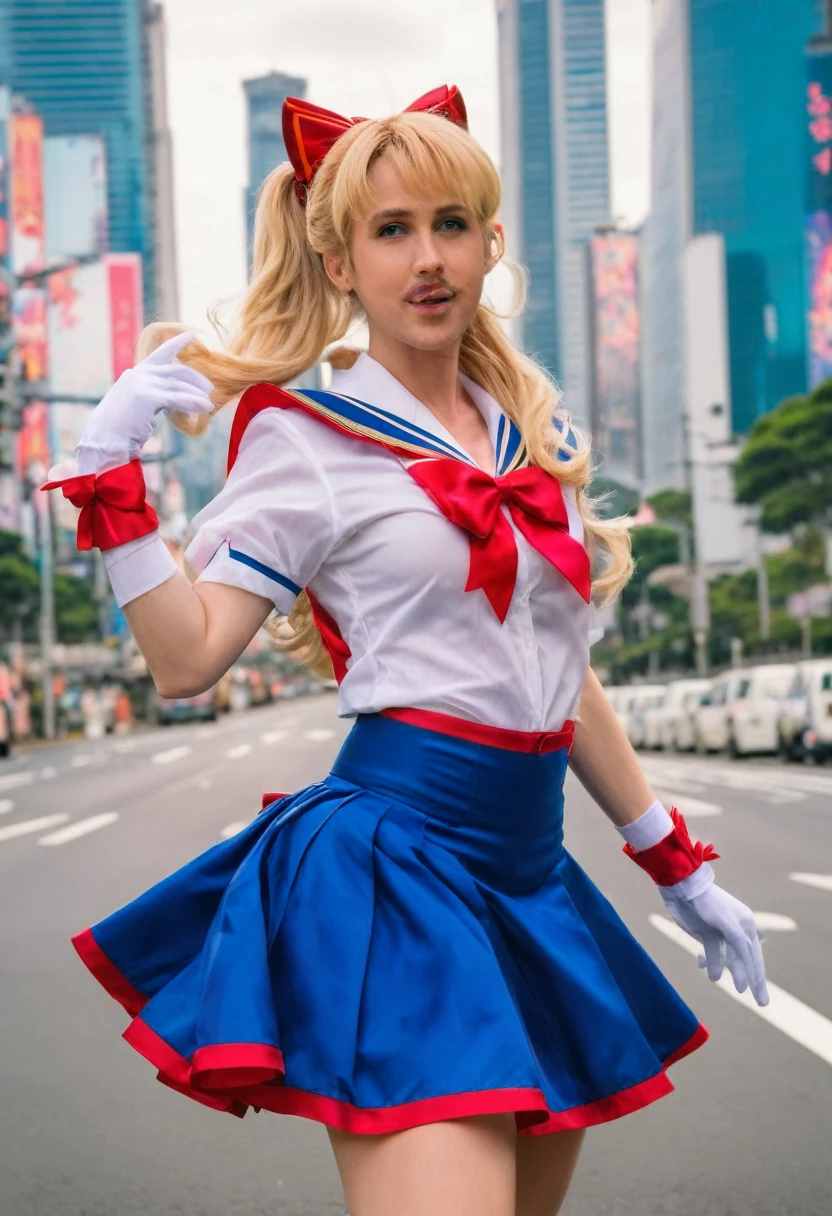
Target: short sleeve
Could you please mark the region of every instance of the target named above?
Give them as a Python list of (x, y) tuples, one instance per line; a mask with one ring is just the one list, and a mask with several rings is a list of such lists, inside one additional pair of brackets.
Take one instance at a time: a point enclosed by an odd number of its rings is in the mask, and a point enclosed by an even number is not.
[(218, 582), (248, 590), (272, 600), (279, 613), (288, 614), (296, 599), (335, 546), (337, 534), (335, 507), (327, 476), (312, 446), (283, 410), (275, 408), (262, 411), (248, 424), (236, 459), (223, 489), (193, 520), (195, 534), (184, 556), (201, 581)]

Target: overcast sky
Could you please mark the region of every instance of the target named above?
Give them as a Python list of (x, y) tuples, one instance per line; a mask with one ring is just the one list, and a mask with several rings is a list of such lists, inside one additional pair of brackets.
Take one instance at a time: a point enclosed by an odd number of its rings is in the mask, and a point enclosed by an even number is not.
[[(378, 116), (400, 110), (429, 89), (443, 83), (457, 83), (465, 98), (472, 132), (495, 159), (500, 159), (495, 0), (263, 0), (164, 0), (168, 26), (169, 113), (173, 133), (181, 319), (201, 327), (208, 304), (240, 290), (245, 280), (243, 191), (247, 178), (243, 79), (278, 70), (308, 78), (308, 99), (342, 113)], [(613, 214), (634, 223), (646, 212), (648, 183), (648, 74), (647, 37), (649, 0), (607, 0), (607, 18)]]

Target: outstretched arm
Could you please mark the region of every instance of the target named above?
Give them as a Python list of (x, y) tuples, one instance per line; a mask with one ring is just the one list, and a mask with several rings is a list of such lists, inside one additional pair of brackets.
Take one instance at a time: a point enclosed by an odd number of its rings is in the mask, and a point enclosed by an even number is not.
[(738, 992), (749, 988), (759, 1005), (768, 1005), (764, 963), (752, 911), (716, 884), (710, 862), (719, 856), (708, 846), (691, 842), (684, 820), (675, 810), (672, 817), (654, 795), (641, 770), (638, 759), (595, 673), (590, 670), (584, 687), (575, 726), (575, 735), (570, 764), (583, 785), (616, 827), (626, 842), (625, 850), (655, 881), (666, 908), (678, 925), (704, 945), (700, 966), (706, 966), (710, 980), (718, 980), (727, 965)]
[(627, 825), (641, 816), (657, 799), (644, 776), (637, 757), (617, 716), (594, 671), (590, 669), (585, 683), (575, 724), (574, 744), (570, 759), (570, 766), (593, 799), (617, 827)]

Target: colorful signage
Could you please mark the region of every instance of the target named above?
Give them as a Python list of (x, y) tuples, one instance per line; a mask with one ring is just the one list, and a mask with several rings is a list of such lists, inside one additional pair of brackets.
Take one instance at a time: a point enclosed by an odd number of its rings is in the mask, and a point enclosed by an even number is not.
[(592, 427), (594, 445), (604, 458), (606, 474), (633, 483), (639, 479), (640, 355), (640, 318), (638, 304), (638, 240), (633, 234), (615, 232), (597, 233), (590, 241), (590, 253), (594, 330), (594, 391)]
[(16, 275), (23, 275), (40, 272), (45, 266), (44, 200), (43, 175), (43, 121), (37, 114), (12, 114), (10, 122), (11, 141), (11, 268)]
[(0, 267), (6, 265), (9, 257), (10, 247), (9, 224), (9, 196), (10, 186), (9, 157), (9, 144), (11, 109), (11, 94), (8, 86), (0, 85)]

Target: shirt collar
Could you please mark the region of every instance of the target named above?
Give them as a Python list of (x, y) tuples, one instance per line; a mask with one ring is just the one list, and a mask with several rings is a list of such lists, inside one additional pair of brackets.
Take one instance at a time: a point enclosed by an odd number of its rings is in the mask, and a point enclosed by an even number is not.
[[(468, 460), (472, 459), (440, 422), (429, 408), (416, 398), (386, 367), (363, 351), (350, 369), (333, 370), (330, 391), (352, 397), (381, 409), (386, 410), (444, 440)], [(459, 378), (486, 421), (494, 453), (499, 453), (500, 422), (505, 418), (503, 412), (495, 399), (466, 375), (459, 373)]]

